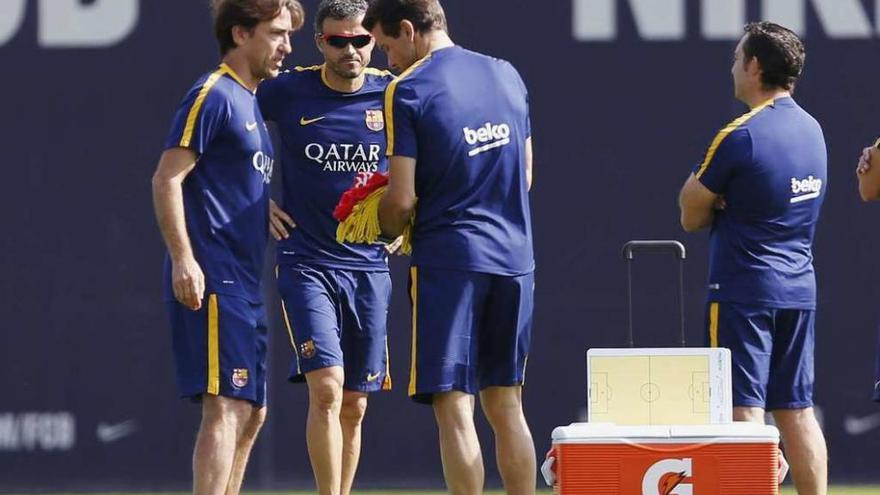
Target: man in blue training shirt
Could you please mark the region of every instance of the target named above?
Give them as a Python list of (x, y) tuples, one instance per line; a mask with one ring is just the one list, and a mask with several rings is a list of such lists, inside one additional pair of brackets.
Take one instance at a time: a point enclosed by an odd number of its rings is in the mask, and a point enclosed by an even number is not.
[(533, 440), (522, 410), (522, 392), (532, 324), (534, 263), (528, 191), (531, 178), (531, 149), (528, 95), (522, 79), (510, 63), (456, 47), (447, 34), (445, 14), (438, 0), (379, 0), (371, 4), (364, 21), (394, 69), (404, 72), (385, 91), (385, 116), (390, 175), (388, 187), (379, 205), (379, 219), (384, 236), (399, 236), (413, 216), (411, 285), (413, 338), (409, 394), (415, 401), (432, 404), (439, 429), (444, 473), (449, 490), (455, 494), (481, 494), (485, 475), (473, 418), (475, 394), (480, 394), (482, 408), (495, 433), (499, 467), (508, 494), (535, 494), (536, 463)]
[(322, 0), (315, 16), (316, 43), (325, 60), (323, 65), (306, 68), (299, 67), (259, 86), (258, 100), (265, 118), (277, 124), (282, 144), (281, 165), (283, 184), (282, 208), (272, 205), (272, 232), (278, 241), (278, 286), (295, 356), (290, 380), (308, 382), (309, 404), (306, 433), (309, 453), (319, 494), (350, 494), (360, 454), (361, 425), (367, 406), (367, 393), (391, 388), (386, 327), (392, 284), (384, 245), (344, 245), (336, 242), (337, 221), (333, 217), (334, 208), (341, 195), (354, 184), (364, 185), (375, 172), (387, 172), (382, 104), (385, 87), (394, 78), (389, 72), (368, 68), (374, 44), (372, 36), (360, 25), (368, 5), (365, 0)]
[[(865, 201), (876, 201), (880, 200), (880, 138), (873, 145), (865, 148), (861, 156), (856, 170), (858, 181), (860, 197)], [(880, 403), (880, 348), (879, 346), (875, 364), (875, 373), (873, 385), (873, 400)]]
[(217, 69), (201, 77), (187, 94), (176, 115), (153, 181), (153, 198), (158, 223), (168, 250), (165, 266), (165, 294), (170, 316), (179, 390), (182, 396), (202, 401), (202, 419), (195, 447), (193, 492), (199, 494), (238, 494), (251, 448), (265, 417), (266, 391), (266, 326), (261, 299), (260, 279), (268, 233), (269, 205), (268, 186), (272, 172), (274, 155), (267, 130), (256, 102), (255, 89), (261, 80), (277, 76), (284, 58), (291, 53), (290, 34), (302, 25), (304, 12), (297, 0), (218, 0), (215, 4), (215, 30), (223, 61)]
[(711, 226), (708, 306), (707, 311), (709, 345), (730, 348), (733, 361), (734, 419), (744, 421), (763, 422), (765, 409), (773, 412), (799, 494), (824, 494), (827, 490), (827, 448), (813, 411), (814, 357), (814, 327), (816, 303), (816, 289), (812, 250), (816, 225), (827, 188), (827, 152), (823, 132), (816, 120), (796, 104), (791, 95), (806, 58), (803, 45), (795, 33), (775, 24), (764, 22), (748, 25), (736, 49), (732, 71), (737, 99), (749, 105), (752, 110), (728, 125), (716, 136), (702, 162), (698, 164), (680, 192), (681, 224), (688, 233)]

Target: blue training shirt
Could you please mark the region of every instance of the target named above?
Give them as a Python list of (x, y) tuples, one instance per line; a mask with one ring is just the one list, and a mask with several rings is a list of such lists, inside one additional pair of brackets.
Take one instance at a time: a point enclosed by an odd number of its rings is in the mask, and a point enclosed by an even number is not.
[(531, 134), (527, 90), (519, 74), (510, 63), (455, 46), (437, 50), (414, 64), (388, 87), (385, 106), (389, 155), (416, 158), (415, 187), (418, 199), (413, 232), (413, 265), (512, 276), (528, 273), (534, 269), (531, 221), (525, 169), (525, 141)]
[[(188, 148), (198, 156), (196, 165), (183, 182), (183, 197), (187, 230), (195, 257), (205, 275), (207, 292), (237, 296), (255, 303), (261, 302), (260, 283), (268, 234), (268, 201), (274, 154), (269, 135), (254, 96), (228, 65), (222, 64), (218, 69), (200, 78), (187, 94), (175, 115), (165, 148)], [(165, 298), (173, 301), (170, 259), (166, 256), (165, 271)]]
[(787, 96), (763, 104), (731, 123), (717, 135), (701, 164), (695, 168), (695, 175), (707, 188), (726, 199), (726, 209), (716, 212), (710, 236), (709, 300), (792, 309), (816, 309), (816, 290), (812, 246), (817, 222), (827, 187), (827, 152), (823, 132), (817, 121)]
[(389, 72), (367, 68), (363, 87), (352, 94), (332, 90), (325, 81), (324, 65), (305, 68), (298, 67), (262, 84), (258, 91), (258, 100), (266, 120), (277, 122), (282, 145), (281, 162), (283, 190), (282, 207), (297, 223), (289, 237), (278, 242), (277, 255), (279, 264), (307, 263), (334, 269), (388, 271), (387, 253), (382, 245), (340, 244), (336, 241), (337, 222), (331, 214), (343, 193), (354, 185), (364, 185), (375, 172), (387, 172), (382, 101), (385, 89), (393, 77)]

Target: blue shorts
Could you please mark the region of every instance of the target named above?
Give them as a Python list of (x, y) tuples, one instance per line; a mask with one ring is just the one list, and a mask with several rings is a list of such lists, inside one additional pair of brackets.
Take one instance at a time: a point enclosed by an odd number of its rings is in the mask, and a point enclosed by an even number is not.
[(523, 384), (530, 343), (533, 307), (534, 275), (509, 276), (412, 266), (410, 276), (410, 291), (412, 310), (412, 357), (409, 396), (416, 402), (430, 404), (434, 393), (457, 391), (473, 394), (491, 386), (514, 386)]
[(254, 304), (245, 299), (229, 295), (208, 294), (201, 309), (195, 312), (176, 302), (167, 302), (173, 337), (173, 348), (176, 362), (178, 387), (181, 396), (199, 400), (204, 393), (249, 401), (257, 406), (264, 406), (266, 402), (266, 390), (267, 326), (262, 304)]
[(282, 307), (295, 357), (290, 376), (290, 381), (304, 381), (304, 373), (335, 366), (344, 367), (344, 388), (351, 391), (368, 392), (391, 389), (391, 381), (387, 337), (387, 315), (391, 294), (391, 280), (389, 272), (377, 272), (329, 269), (305, 264), (293, 264), (278, 266), (278, 287), (282, 300)]
[(758, 407), (766, 410), (797, 409), (813, 407), (814, 366), (814, 332), (815, 314), (814, 310), (777, 309), (726, 302), (710, 302), (707, 307), (708, 345), (712, 347), (722, 347), (731, 349), (733, 390), (733, 406), (738, 407)]

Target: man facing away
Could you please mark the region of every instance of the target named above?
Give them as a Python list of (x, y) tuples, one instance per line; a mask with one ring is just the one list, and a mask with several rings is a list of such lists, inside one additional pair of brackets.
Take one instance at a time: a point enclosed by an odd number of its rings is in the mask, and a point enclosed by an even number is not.
[(261, 85), (257, 96), (264, 117), (277, 124), (282, 145), (281, 164), (283, 184), (281, 209), (272, 204), (272, 233), (278, 241), (278, 286), (294, 353), (291, 381), (306, 381), (310, 397), (305, 437), (319, 495), (350, 494), (360, 454), (361, 430), (369, 393), (391, 388), (386, 328), (391, 283), (385, 246), (342, 244), (336, 242), (336, 221), (332, 215), (338, 199), (353, 183), (364, 185), (372, 174), (387, 171), (382, 103), (385, 88), (392, 79), (391, 73), (368, 68), (374, 44), (372, 36), (360, 25), (368, 4), (363, 0), (322, 0), (315, 15), (316, 43), (325, 60), (322, 65), (307, 68), (299, 67)]
[(802, 495), (827, 493), (827, 451), (823, 435), (813, 412), (814, 336), (816, 289), (812, 250), (816, 225), (827, 188), (827, 152), (823, 132), (817, 121), (793, 101), (791, 94), (804, 66), (805, 52), (802, 42), (792, 31), (770, 22), (750, 24), (736, 48), (732, 70), (736, 97), (752, 109), (717, 134), (702, 162), (696, 167), (680, 192), (681, 224), (688, 233), (711, 227), (709, 289), (707, 306), (708, 338), (710, 346), (730, 348), (732, 356), (734, 420), (763, 423), (765, 410), (772, 412), (779, 429), (797, 490)]
[(481, 494), (485, 478), (482, 456), (473, 421), (476, 393), (495, 436), (498, 466), (508, 494), (534, 494), (536, 471), (534, 444), (523, 412), (522, 392), (532, 324), (534, 263), (528, 191), (531, 180), (531, 135), (527, 90), (519, 74), (510, 63), (466, 50), (454, 44), (447, 33), (445, 15), (438, 0), (378, 0), (372, 3), (363, 22), (400, 76), (385, 90), (385, 117), (390, 174), (388, 187), (378, 207), (382, 233), (391, 239), (401, 234), (417, 208), (412, 229), (412, 264), (410, 278), (412, 312), (412, 356), (409, 394), (415, 401), (432, 405), (438, 426), (443, 471), (449, 491), (454, 494)]
[(194, 494), (238, 494), (251, 449), (265, 417), (267, 333), (260, 292), (260, 278), (268, 235), (269, 203), (268, 189), (275, 155), (254, 93), (261, 80), (276, 77), (286, 56), (291, 53), (290, 34), (303, 24), (303, 7), (295, 0), (218, 0), (214, 6), (214, 26), (222, 57), (219, 68), (201, 77), (186, 95), (176, 115), (153, 180), (153, 199), (158, 223), (168, 251), (165, 264), (165, 296), (171, 321), (178, 386), (181, 396), (201, 401), (202, 417), (193, 455)]

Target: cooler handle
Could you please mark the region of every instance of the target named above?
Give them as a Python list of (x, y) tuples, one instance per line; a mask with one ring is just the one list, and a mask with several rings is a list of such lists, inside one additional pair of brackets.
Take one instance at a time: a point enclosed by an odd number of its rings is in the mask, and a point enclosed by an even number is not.
[(679, 261), (679, 309), (680, 331), (680, 343), (682, 347), (686, 347), (684, 315), (684, 261), (686, 257), (686, 248), (681, 242), (673, 240), (634, 240), (626, 243), (623, 248), (623, 255), (627, 265), (627, 296), (628, 318), (628, 338), (627, 345), (634, 348), (632, 282), (632, 262), (637, 251), (672, 251)]

